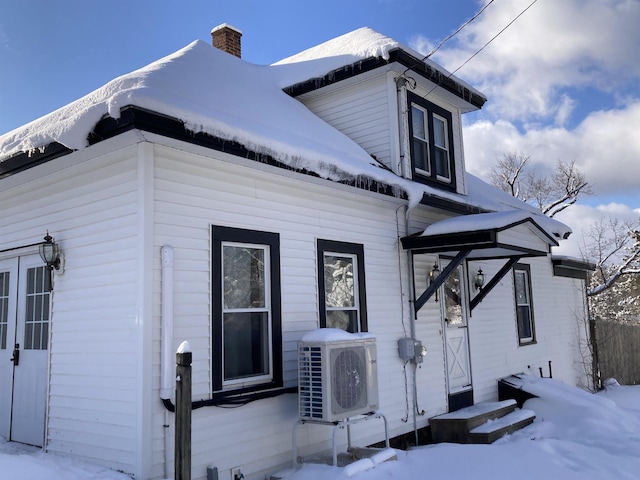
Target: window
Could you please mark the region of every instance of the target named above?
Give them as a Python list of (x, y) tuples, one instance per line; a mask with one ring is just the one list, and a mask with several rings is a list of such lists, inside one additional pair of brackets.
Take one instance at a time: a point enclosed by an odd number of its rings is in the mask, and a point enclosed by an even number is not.
[(533, 311), (531, 298), (530, 267), (524, 264), (517, 264), (514, 268), (514, 289), (517, 327), (519, 342), (521, 345), (526, 344), (535, 343), (535, 331)]
[(317, 240), (320, 327), (339, 328), (354, 333), (367, 330), (366, 306), (364, 272), (364, 252), (363, 245), (325, 240)]
[(0, 349), (6, 349), (7, 343), (8, 317), (9, 318), (8, 308), (9, 304), (9, 278), (10, 272), (0, 272)]
[(454, 156), (453, 152), (452, 117), (450, 112), (410, 92), (408, 96), (410, 104), (410, 133), (411, 141), (410, 150), (412, 162), (413, 176), (414, 180), (430, 183), (434, 183), (451, 190), (455, 190), (455, 174), (453, 166)]
[(212, 281), (213, 289), (213, 389), (221, 394), (234, 393), (243, 393), (282, 386), (282, 340), (280, 294), (279, 234), (215, 226), (212, 233), (213, 243), (213, 277)]
[(40, 267), (30, 268), (27, 271), (26, 309), (25, 316), (24, 350), (47, 350), (49, 337), (49, 303), (50, 289), (49, 285), (50, 279), (49, 272), (45, 266)]

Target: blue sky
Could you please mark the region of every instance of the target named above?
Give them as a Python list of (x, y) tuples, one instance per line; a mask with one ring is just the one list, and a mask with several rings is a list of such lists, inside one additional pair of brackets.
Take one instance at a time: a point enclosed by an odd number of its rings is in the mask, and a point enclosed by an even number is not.
[[(574, 160), (594, 187), (595, 195), (584, 199), (561, 218), (574, 228), (576, 241), (589, 222), (604, 214), (637, 219), (640, 212), (640, 31), (640, 0), (537, 0), (518, 20), (456, 74), (490, 97), (481, 112), (465, 115), (465, 154), (468, 170), (482, 177), (502, 153), (519, 152), (531, 156), (534, 168), (550, 169), (558, 159)], [(182, 0), (0, 0), (0, 135), (53, 111), (120, 76), (177, 50), (198, 38), (210, 42), (210, 29), (225, 22), (242, 30), (243, 59), (253, 63), (267, 64), (366, 25), (425, 54), (478, 11), (488, 0)], [(494, 0), (484, 13), (438, 51), (432, 59), (453, 71), (457, 68), (534, 1), (530, 0)]]

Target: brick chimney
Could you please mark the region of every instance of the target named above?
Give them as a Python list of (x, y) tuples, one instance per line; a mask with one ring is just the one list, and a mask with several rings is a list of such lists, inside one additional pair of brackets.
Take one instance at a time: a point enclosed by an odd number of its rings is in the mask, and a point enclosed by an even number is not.
[(224, 23), (216, 27), (211, 30), (212, 44), (214, 47), (226, 52), (239, 58), (241, 57), (241, 40), (242, 32), (238, 29), (228, 24)]

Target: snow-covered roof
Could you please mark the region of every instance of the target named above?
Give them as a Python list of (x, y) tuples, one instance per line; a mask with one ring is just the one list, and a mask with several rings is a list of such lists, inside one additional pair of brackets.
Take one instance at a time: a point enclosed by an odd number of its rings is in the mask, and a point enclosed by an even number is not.
[(444, 219), (431, 224), (419, 235), (411, 235), (401, 239), (404, 249), (426, 253), (452, 254), (465, 251), (466, 259), (511, 258), (519, 258), (523, 256), (546, 256), (550, 251), (550, 247), (558, 246), (558, 240), (555, 234), (541, 226), (538, 221), (544, 219), (525, 210), (515, 209), (509, 209), (501, 211), (457, 216)]
[(368, 179), (400, 189), (406, 193), (411, 207), (417, 205), (425, 194), (492, 211), (515, 209), (531, 211), (544, 229), (561, 238), (570, 230), (567, 226), (548, 218), (536, 209), (505, 194), (469, 174), (467, 180), (468, 196), (451, 193), (402, 178), (383, 168), (358, 144), (319, 118), (298, 101), (282, 91), (283, 86), (327, 72), (339, 65), (375, 55), (383, 57), (401, 44), (365, 27), (270, 66), (254, 65), (214, 48), (202, 41), (196, 41), (176, 52), (135, 71), (117, 78), (87, 95), (49, 114), (19, 128), (0, 136), (0, 162), (25, 152), (35, 151), (55, 142), (73, 150), (80, 150), (89, 146), (88, 137), (98, 122), (106, 116), (118, 119), (124, 106), (135, 106), (181, 120), (187, 130), (237, 142), (251, 151), (271, 156), (279, 162), (296, 169), (305, 169), (332, 180)]
[(290, 167), (310, 170), (323, 177), (338, 181), (356, 177), (362, 177), (400, 188), (406, 192), (414, 204), (420, 201), (422, 189), (414, 183), (401, 178), (383, 168), (360, 146), (313, 114), (299, 102), (283, 92), (277, 69), (251, 64), (214, 48), (202, 41), (195, 41), (186, 47), (145, 67), (117, 78), (91, 93), (68, 105), (0, 137), (0, 161), (20, 153), (35, 150), (55, 141), (75, 151), (88, 147), (88, 136), (100, 119), (107, 115), (118, 120), (121, 108), (132, 105), (182, 120), (189, 131), (196, 133), (203, 132), (222, 139), (234, 141), (257, 153), (268, 155)]
[(376, 338), (374, 334), (367, 332), (350, 333), (338, 328), (318, 328), (307, 333), (302, 337), (301, 341), (306, 342), (322, 342), (326, 343), (331, 342), (338, 342), (351, 341), (355, 339), (374, 339)]
[(520, 223), (528, 219), (535, 221), (530, 213), (526, 211), (513, 209), (503, 211), (453, 217), (439, 221), (428, 226), (423, 232), (422, 236), (440, 235), (487, 230), (500, 230), (512, 225)]
[(468, 196), (468, 204), (488, 211), (499, 212), (509, 211), (513, 210), (526, 212), (542, 229), (559, 239), (566, 239), (572, 232), (571, 228), (563, 223), (556, 220), (545, 215), (538, 209), (493, 186), (488, 184), (472, 174), (466, 173)]
[[(458, 84), (466, 88), (475, 96), (486, 100), (486, 96), (459, 78), (453, 75), (442, 67), (411, 48), (368, 27), (363, 27), (328, 41), (276, 62), (272, 66), (281, 67), (280, 75), (282, 88), (314, 78), (323, 76), (331, 72), (349, 65), (356, 64), (366, 59), (381, 57), (386, 60), (390, 59), (391, 52), (395, 50), (402, 50), (415, 59), (417, 63), (423, 63), (432, 69), (441, 73), (443, 77), (450, 78)], [(286, 68), (290, 65), (294, 68)]]

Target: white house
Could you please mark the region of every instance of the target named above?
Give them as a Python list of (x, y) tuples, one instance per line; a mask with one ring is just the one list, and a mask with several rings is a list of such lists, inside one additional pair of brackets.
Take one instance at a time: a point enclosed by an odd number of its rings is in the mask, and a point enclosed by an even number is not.
[[(390, 437), (426, 428), (431, 416), (497, 397), (497, 380), (516, 372), (550, 375), (572, 385), (586, 383), (584, 276), (582, 263), (550, 256), (553, 249), (571, 230), (465, 172), (461, 114), (483, 107), (485, 96), (411, 49), (365, 27), (270, 66), (257, 66), (199, 41), (141, 69), (118, 78), (77, 101), (0, 137), (0, 436), (111, 467), (141, 479), (162, 479), (173, 473), (173, 373), (176, 347), (187, 339), (193, 350), (193, 479), (206, 479), (208, 465), (226, 479), (238, 467), (249, 480), (291, 465), (293, 425), (298, 418), (298, 340), (321, 326), (375, 335), (379, 408), (388, 420)], [(330, 447), (330, 429), (309, 427), (298, 439), (302, 456)], [(47, 231), (59, 249), (59, 264), (50, 272), (37, 253)], [(383, 439), (381, 427), (372, 422), (352, 430), (354, 441), (365, 446)], [(214, 41), (239, 50), (241, 32), (227, 25), (213, 31)], [(484, 287), (476, 288), (479, 269), (485, 275)]]

